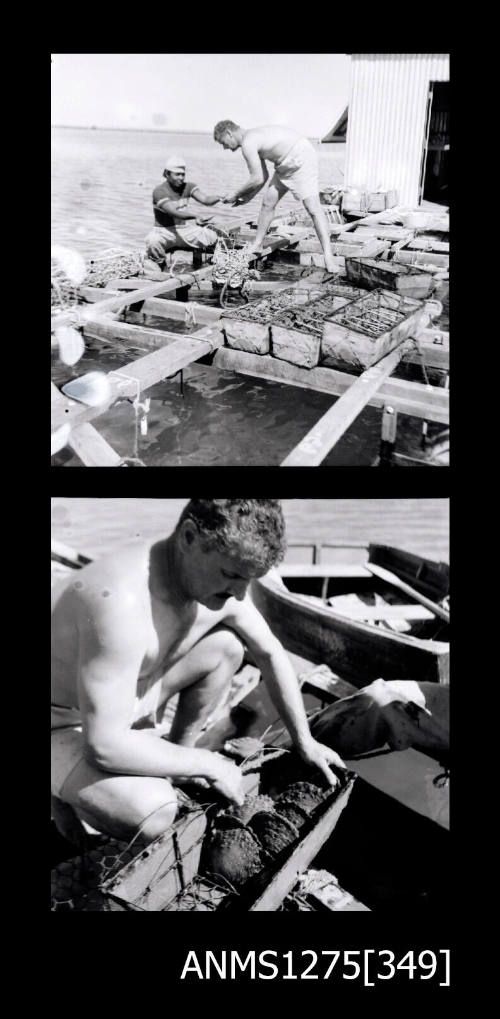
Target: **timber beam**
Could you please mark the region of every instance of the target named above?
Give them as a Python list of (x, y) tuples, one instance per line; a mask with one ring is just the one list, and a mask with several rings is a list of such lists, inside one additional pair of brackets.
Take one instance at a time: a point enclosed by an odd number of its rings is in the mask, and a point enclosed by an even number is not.
[[(258, 355), (225, 347), (218, 350), (212, 358), (212, 364), (219, 369), (231, 371), (271, 381), (283, 383), (339, 397), (355, 383), (358, 377), (345, 372), (319, 366), (309, 369), (302, 368), (268, 355)], [(368, 406), (381, 408), (388, 402), (396, 411), (412, 416), (445, 424), (449, 424), (449, 390), (439, 387), (428, 387), (416, 382), (392, 378), (385, 380), (380, 388), (368, 401)]]

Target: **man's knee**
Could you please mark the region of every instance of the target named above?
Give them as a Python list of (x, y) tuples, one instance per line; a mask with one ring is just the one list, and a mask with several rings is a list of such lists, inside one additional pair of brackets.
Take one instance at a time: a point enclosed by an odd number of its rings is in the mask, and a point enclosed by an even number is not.
[(262, 203), (262, 207), (268, 210), (274, 209), (278, 201), (280, 196), (278, 191), (274, 188), (270, 188), (265, 192)]
[(238, 671), (242, 664), (245, 652), (244, 646), (238, 636), (231, 630), (223, 628), (217, 632), (218, 641), (217, 641), (222, 663), (226, 664), (229, 671), (233, 674)]
[(166, 253), (175, 246), (175, 238), (167, 233), (161, 233), (153, 229), (146, 238), (146, 244), (147, 256), (155, 261), (163, 260)]
[(319, 195), (312, 195), (302, 200), (305, 208), (311, 215), (316, 215), (322, 213), (319, 197)]
[(66, 803), (70, 804), (79, 818), (98, 830), (115, 838), (128, 841), (138, 834), (147, 841), (151, 841), (161, 835), (174, 821), (177, 810), (177, 797), (174, 788), (167, 779), (154, 777), (122, 776), (109, 776), (111, 781), (93, 782), (87, 780), (83, 786), (79, 782), (73, 789), (70, 784), (64, 789)]
[(143, 819), (136, 827), (143, 840), (150, 842), (164, 834), (173, 823), (176, 817), (178, 805), (175, 791), (169, 782), (162, 780), (163, 789), (151, 796), (148, 803), (149, 811)]

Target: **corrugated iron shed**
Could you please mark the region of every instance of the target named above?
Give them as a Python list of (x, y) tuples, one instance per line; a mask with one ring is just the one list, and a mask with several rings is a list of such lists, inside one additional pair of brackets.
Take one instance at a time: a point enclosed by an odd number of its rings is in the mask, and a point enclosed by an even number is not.
[(419, 190), (426, 147), (430, 83), (449, 80), (449, 54), (390, 54), (352, 54), (345, 179), (349, 185), (375, 190), (397, 189), (401, 204), (416, 205), (419, 200)]

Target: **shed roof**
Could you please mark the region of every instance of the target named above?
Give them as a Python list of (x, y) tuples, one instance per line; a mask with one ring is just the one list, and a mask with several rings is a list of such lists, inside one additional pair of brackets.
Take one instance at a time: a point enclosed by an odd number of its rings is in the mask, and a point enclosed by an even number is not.
[(346, 142), (348, 118), (348, 106), (347, 106), (341, 116), (332, 128), (322, 140), (322, 142)]

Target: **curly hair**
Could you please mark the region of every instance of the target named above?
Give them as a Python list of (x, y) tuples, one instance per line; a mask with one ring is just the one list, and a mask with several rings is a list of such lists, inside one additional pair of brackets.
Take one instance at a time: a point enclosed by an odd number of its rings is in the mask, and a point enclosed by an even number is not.
[(233, 554), (250, 561), (258, 568), (265, 572), (282, 560), (286, 551), (285, 524), (280, 500), (272, 499), (191, 499), (184, 508), (177, 524), (176, 532), (187, 518), (195, 523), (202, 538), (202, 547), (204, 551), (214, 549), (229, 555)]
[(238, 130), (240, 125), (237, 124), (231, 120), (227, 119), (226, 120), (222, 120), (217, 123), (214, 128), (213, 135), (216, 142), (220, 141), (223, 136), (229, 131), (233, 131)]

